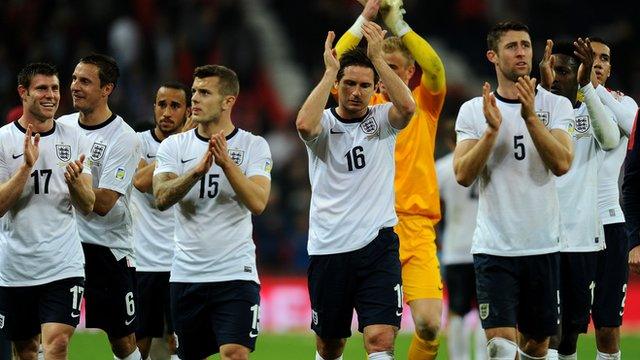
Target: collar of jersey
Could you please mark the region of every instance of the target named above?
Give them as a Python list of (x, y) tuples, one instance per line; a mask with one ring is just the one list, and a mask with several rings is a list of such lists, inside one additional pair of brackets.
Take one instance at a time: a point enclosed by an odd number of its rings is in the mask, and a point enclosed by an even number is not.
[(574, 109), (578, 109), (582, 106), (582, 102), (580, 101), (576, 101), (575, 105), (573, 107)]
[(160, 143), (163, 141), (161, 140), (160, 140), (157, 136), (155, 132), (155, 126), (154, 128), (150, 130), (151, 135), (154, 140), (158, 143)]
[(337, 119), (338, 120), (343, 123), (357, 123), (361, 122), (368, 116), (370, 112), (370, 108), (367, 108), (367, 112), (362, 117), (347, 119), (343, 118), (339, 116), (336, 110), (336, 108), (332, 108), (330, 109), (332, 113)]
[[(40, 133), (39, 133), (41, 137), (47, 136), (53, 134), (56, 128), (56, 123), (54, 120), (53, 125), (53, 127), (48, 131)], [(22, 133), (26, 133), (26, 129), (20, 125), (18, 121), (16, 120), (14, 123), (18, 130), (22, 132)]]
[[(195, 136), (199, 139), (204, 142), (208, 142), (210, 139), (204, 137), (199, 134), (196, 127), (194, 130)], [(234, 130), (228, 135), (225, 138), (227, 141), (231, 139), (232, 137), (238, 133), (238, 128), (234, 126)]]
[(108, 125), (116, 119), (117, 115), (114, 112), (108, 119), (103, 122), (96, 125), (87, 125), (80, 123), (79, 117), (78, 119), (78, 123), (80, 127), (86, 130), (96, 130), (104, 127)]
[[(509, 99), (505, 98), (498, 93), (497, 90), (493, 92), (493, 93), (496, 99), (502, 102), (510, 104), (520, 104), (520, 101), (517, 99)], [(537, 95), (538, 89), (535, 89), (534, 93)]]

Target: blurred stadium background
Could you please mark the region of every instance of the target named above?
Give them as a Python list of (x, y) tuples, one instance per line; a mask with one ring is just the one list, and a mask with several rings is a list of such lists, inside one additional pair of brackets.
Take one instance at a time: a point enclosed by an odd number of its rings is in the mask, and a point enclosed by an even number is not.
[[(306, 153), (295, 132), (294, 121), (297, 109), (323, 72), (322, 47), (327, 30), (341, 33), (347, 30), (362, 9), (356, 0), (108, 0), (94, 1), (64, 0), (3, 0), (0, 27), (0, 115), (8, 121), (15, 118), (20, 105), (16, 90), (16, 73), (29, 61), (48, 61), (58, 66), (63, 89), (68, 89), (71, 73), (78, 59), (92, 51), (108, 53), (118, 60), (122, 73), (110, 106), (138, 130), (150, 128), (153, 123), (152, 104), (157, 86), (163, 81), (175, 79), (191, 84), (193, 67), (207, 63), (219, 63), (233, 68), (240, 77), (241, 93), (232, 118), (238, 126), (264, 136), (270, 144), (274, 159), (272, 195), (265, 214), (254, 219), (258, 261), (264, 281), (261, 323), (266, 332), (282, 333), (283, 343), (314, 345), (309, 335), (297, 342), (295, 332), (308, 333), (309, 309), (304, 277), (307, 263), (306, 244), (310, 190), (307, 176)], [(448, 93), (441, 121), (454, 120), (460, 103), (480, 94), (482, 81), (495, 82), (495, 73), (484, 57), (486, 29), (494, 22), (505, 19), (518, 19), (530, 25), (534, 42), (534, 64), (539, 60), (546, 38), (557, 40), (592, 35), (602, 37), (612, 44), (613, 74), (607, 85), (640, 100), (640, 47), (636, 45), (640, 35), (640, 8), (625, 2), (609, 2), (557, 0), (520, 1), (494, 0), (461, 0), (439, 1), (404, 0), (407, 22), (438, 51), (446, 66)], [(640, 349), (630, 350), (640, 326), (640, 283), (637, 277), (631, 277), (623, 330), (628, 337), (622, 348), (626, 358), (640, 358)], [(97, 345), (108, 353), (105, 341), (94, 341), (96, 335), (77, 335), (71, 359), (99, 359)], [(70, 95), (68, 90), (63, 92), (59, 115), (72, 112)], [(278, 341), (278, 336), (265, 336), (260, 345), (265, 350)], [(588, 348), (594, 348), (592, 337), (581, 341)], [(93, 356), (81, 355), (81, 347), (87, 347)], [(444, 155), (444, 146), (438, 144), (436, 156)], [(410, 327), (409, 315), (405, 313), (405, 329)]]

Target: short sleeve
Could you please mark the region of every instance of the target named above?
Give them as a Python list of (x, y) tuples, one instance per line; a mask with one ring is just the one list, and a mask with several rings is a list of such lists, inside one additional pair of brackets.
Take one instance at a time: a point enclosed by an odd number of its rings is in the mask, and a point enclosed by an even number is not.
[(261, 137), (256, 137), (252, 144), (249, 156), (249, 162), (247, 166), (246, 173), (246, 177), (257, 176), (263, 176), (271, 179), (271, 171), (273, 164), (270, 149), (265, 139)]
[(376, 112), (374, 115), (376, 119), (381, 119), (381, 128), (391, 134), (395, 135), (399, 133), (402, 129), (397, 129), (392, 126), (389, 120), (389, 112), (393, 106), (393, 103), (389, 102), (373, 106)]
[(6, 154), (5, 149), (2, 145), (4, 142), (4, 138), (3, 140), (0, 136), (0, 184), (6, 182), (10, 177), (10, 171), (7, 164), (6, 160), (7, 152)]
[(104, 164), (100, 180), (99, 179), (98, 188), (113, 190), (121, 194), (125, 194), (130, 186), (140, 158), (140, 148), (138, 138), (136, 132), (124, 132), (118, 135), (117, 139), (112, 143), (110, 152)]
[(297, 133), (306, 146), (313, 150), (314, 150), (320, 146), (320, 144), (325, 144), (328, 136), (330, 126), (329, 121), (327, 115), (327, 111), (325, 110), (322, 115), (321, 120), (321, 130), (319, 134), (313, 139), (309, 140), (305, 140), (299, 132)]
[(149, 153), (148, 143), (145, 139), (144, 134), (146, 132), (140, 132), (136, 134), (138, 138), (140, 143), (140, 160), (144, 160), (146, 163), (147, 161), (145, 158), (145, 154)]
[(469, 101), (463, 104), (460, 108), (456, 121), (455, 127), (457, 142), (469, 139), (480, 139), (481, 135), (478, 130), (476, 124), (472, 103)]
[(179, 175), (179, 168), (178, 159), (179, 155), (177, 150), (177, 136), (171, 136), (166, 139), (160, 143), (156, 156), (156, 167), (154, 171), (154, 176), (163, 173), (171, 173)]
[(563, 97), (559, 97), (554, 109), (554, 110), (550, 116), (549, 129), (558, 129), (563, 130), (568, 132), (569, 127), (573, 122), (575, 118), (573, 109), (571, 104), (569, 100)]

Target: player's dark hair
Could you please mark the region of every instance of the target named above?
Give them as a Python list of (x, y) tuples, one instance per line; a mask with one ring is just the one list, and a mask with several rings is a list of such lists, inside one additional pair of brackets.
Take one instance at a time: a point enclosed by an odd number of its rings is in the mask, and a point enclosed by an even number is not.
[(239, 92), (239, 81), (235, 72), (227, 67), (220, 65), (205, 65), (196, 68), (194, 72), (194, 78), (219, 77), (219, 91), (222, 96), (238, 96)]
[(498, 51), (498, 46), (501, 38), (506, 32), (511, 31), (523, 31), (529, 34), (529, 29), (527, 25), (517, 21), (510, 20), (497, 23), (491, 28), (487, 35), (487, 46), (489, 50)]
[(36, 63), (31, 63), (24, 67), (19, 73), (17, 78), (18, 80), (18, 84), (28, 89), (30, 85), (32, 79), (37, 75), (54, 76), (58, 76), (58, 72), (55, 66), (51, 64), (47, 63), (38, 62)]
[(100, 87), (104, 87), (106, 85), (112, 83), (115, 89), (117, 82), (118, 78), (120, 74), (119, 68), (114, 58), (103, 54), (93, 53), (80, 59), (80, 63), (90, 64), (94, 65), (98, 67), (98, 71), (100, 82)]
[(353, 66), (359, 66), (368, 68), (372, 69), (374, 76), (374, 85), (378, 83), (379, 76), (371, 60), (367, 57), (366, 50), (360, 47), (356, 47), (347, 51), (341, 55), (340, 60), (340, 67), (337, 76), (337, 80), (340, 81), (344, 75), (344, 71), (346, 67)]
[(607, 41), (600, 37), (595, 36), (593, 37), (589, 36), (588, 38), (592, 44), (594, 42), (600, 43), (610, 48), (611, 47), (610, 45)]
[(574, 54), (575, 48), (572, 42), (566, 41), (560, 41), (555, 43), (554, 43), (553, 47), (552, 54), (557, 54), (567, 56), (573, 60), (570, 65), (576, 73), (582, 61)]
[(191, 107), (191, 89), (181, 82), (177, 81), (168, 81), (163, 83), (162, 83), (160, 87), (163, 87), (183, 91), (185, 98), (186, 107)]

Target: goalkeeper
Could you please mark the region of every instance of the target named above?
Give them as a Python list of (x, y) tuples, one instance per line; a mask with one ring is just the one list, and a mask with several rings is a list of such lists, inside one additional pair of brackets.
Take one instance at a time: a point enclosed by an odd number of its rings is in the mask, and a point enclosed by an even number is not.
[[(414, 116), (407, 127), (398, 135), (395, 153), (396, 174), (395, 179), (396, 210), (400, 223), (394, 228), (400, 239), (400, 258), (402, 266), (403, 291), (405, 300), (409, 305), (416, 330), (409, 351), (408, 360), (436, 359), (439, 342), (438, 337), (442, 311), (442, 284), (436, 250), (434, 227), (441, 217), (434, 157), (435, 140), (438, 118), (443, 106), (446, 90), (445, 71), (442, 61), (428, 42), (410, 28), (404, 20), (401, 0), (373, 0), (357, 0), (365, 6), (361, 15), (350, 29), (341, 37), (336, 46), (338, 56), (357, 45), (362, 38), (361, 24), (366, 20), (375, 21), (379, 4), (382, 18), (388, 29), (396, 36), (386, 38), (383, 47), (385, 61), (407, 85), (416, 70), (416, 61), (422, 70), (420, 81), (412, 92), (417, 108)], [(390, 101), (381, 81), (378, 93), (372, 98), (371, 105)]]

